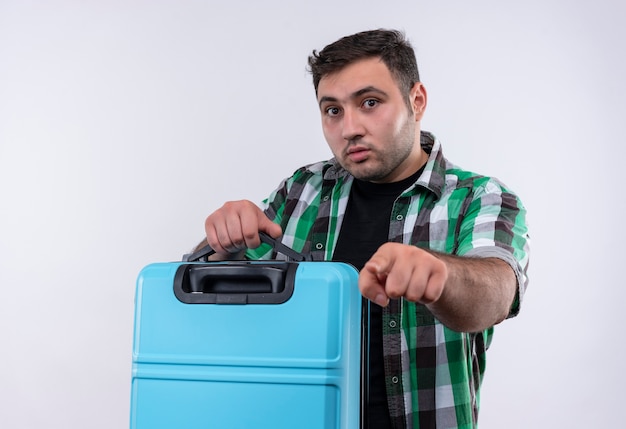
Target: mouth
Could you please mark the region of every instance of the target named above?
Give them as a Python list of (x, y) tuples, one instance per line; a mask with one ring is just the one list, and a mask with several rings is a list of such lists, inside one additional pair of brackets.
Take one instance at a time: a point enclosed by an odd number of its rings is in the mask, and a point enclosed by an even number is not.
[(349, 148), (346, 152), (346, 157), (351, 161), (357, 163), (363, 162), (368, 158), (370, 153), (370, 149), (363, 147), (354, 146)]

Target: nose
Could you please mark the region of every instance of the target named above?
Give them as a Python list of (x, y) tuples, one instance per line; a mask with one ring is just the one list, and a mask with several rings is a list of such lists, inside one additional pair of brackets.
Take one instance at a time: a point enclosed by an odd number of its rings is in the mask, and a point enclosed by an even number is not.
[(349, 141), (357, 139), (363, 136), (365, 132), (363, 125), (357, 112), (351, 109), (345, 109), (343, 113), (342, 122), (342, 136), (344, 139)]

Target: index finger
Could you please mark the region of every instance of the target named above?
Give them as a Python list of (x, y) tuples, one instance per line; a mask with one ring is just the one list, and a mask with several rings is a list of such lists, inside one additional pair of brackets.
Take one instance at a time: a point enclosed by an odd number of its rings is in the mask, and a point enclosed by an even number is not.
[(389, 298), (386, 293), (385, 289), (385, 285), (387, 274), (385, 270), (381, 269), (380, 263), (375, 260), (370, 260), (365, 265), (359, 275), (358, 284), (362, 295), (368, 299), (383, 307), (387, 306), (389, 302)]

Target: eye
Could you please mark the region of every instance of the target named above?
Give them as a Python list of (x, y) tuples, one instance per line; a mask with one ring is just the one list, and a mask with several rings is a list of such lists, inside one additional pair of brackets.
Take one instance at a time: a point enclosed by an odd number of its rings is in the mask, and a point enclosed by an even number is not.
[(379, 101), (375, 99), (368, 99), (364, 100), (363, 104), (362, 104), (365, 109), (370, 109), (376, 107), (379, 103)]
[(332, 117), (336, 116), (340, 114), (340, 109), (337, 107), (329, 107), (325, 109), (326, 116), (327, 115), (331, 117)]

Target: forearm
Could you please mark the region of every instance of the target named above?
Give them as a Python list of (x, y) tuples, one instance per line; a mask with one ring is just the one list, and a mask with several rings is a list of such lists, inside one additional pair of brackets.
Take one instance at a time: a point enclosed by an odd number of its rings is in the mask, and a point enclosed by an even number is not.
[(517, 288), (517, 280), (512, 268), (503, 260), (496, 258), (483, 258), (461, 257), (439, 254), (434, 255), (445, 262), (448, 273), (447, 279), (440, 299), (433, 303), (426, 306), (443, 324), (456, 331), (469, 332), (477, 332), (488, 328), (500, 322), (506, 318), (513, 302)]

